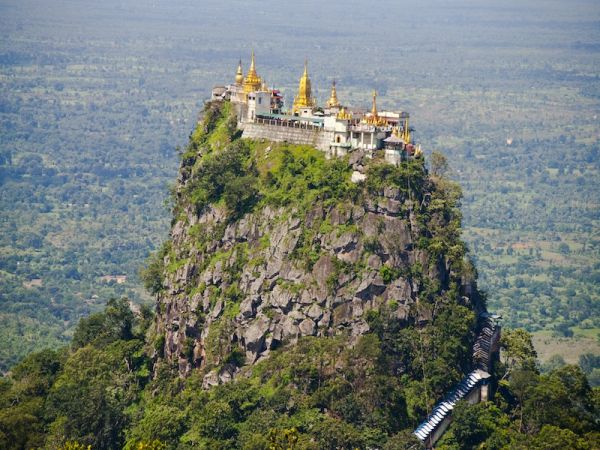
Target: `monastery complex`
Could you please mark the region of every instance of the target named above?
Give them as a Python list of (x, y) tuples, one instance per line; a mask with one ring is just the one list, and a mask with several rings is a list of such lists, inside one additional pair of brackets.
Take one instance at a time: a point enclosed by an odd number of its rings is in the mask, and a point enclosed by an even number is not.
[(234, 83), (224, 86), (215, 86), (212, 91), (212, 100), (228, 100), (235, 106), (238, 118), (238, 126), (243, 132), (243, 137), (311, 145), (326, 153), (327, 157), (343, 156), (354, 150), (361, 149), (371, 156), (381, 150), (387, 162), (398, 165), (403, 160), (421, 155), (421, 147), (412, 141), (408, 112), (379, 112), (377, 108), (377, 95), (374, 91), (370, 112), (355, 111), (341, 104), (337, 96), (335, 80), (332, 84), (330, 96), (325, 105), (319, 106), (313, 95), (306, 61), (299, 83), (298, 91), (293, 101), (291, 110), (284, 109), (284, 99), (280, 91), (268, 87), (265, 81), (257, 74), (254, 52), (252, 52), (251, 62), (247, 75), (243, 74), (241, 60), (238, 66)]

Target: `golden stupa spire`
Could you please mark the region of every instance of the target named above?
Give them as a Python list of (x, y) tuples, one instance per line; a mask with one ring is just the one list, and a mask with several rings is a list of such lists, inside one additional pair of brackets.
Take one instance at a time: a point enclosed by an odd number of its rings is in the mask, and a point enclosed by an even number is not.
[(307, 62), (305, 59), (304, 71), (299, 83), (298, 95), (295, 97), (293, 105), (293, 112), (296, 113), (301, 108), (310, 107), (314, 107), (315, 105), (314, 99), (312, 97), (311, 86), (311, 82), (308, 75)]
[(235, 84), (238, 85), (242, 85), (242, 84), (244, 80), (242, 69), (242, 62), (240, 58), (236, 74), (235, 80)]
[(373, 99), (372, 101), (372, 105), (371, 114), (373, 118), (377, 118), (378, 116), (376, 102), (377, 92), (374, 90), (372, 94)]
[(372, 96), (373, 96), (372, 105), (370, 116), (366, 117), (363, 121), (368, 124), (372, 125), (381, 126), (385, 125), (386, 123), (385, 119), (379, 117), (377, 109), (376, 100), (377, 94), (374, 90)]
[(340, 103), (337, 97), (336, 84), (335, 80), (333, 80), (330, 98), (329, 99), (326, 104), (327, 106), (331, 108), (340, 106)]
[(250, 67), (246, 76), (243, 82), (244, 93), (247, 94), (251, 92), (258, 91), (261, 87), (261, 79), (258, 75), (256, 71), (254, 50), (252, 50), (251, 61)]
[(251, 73), (255, 75), (256, 75), (255, 62), (255, 56), (254, 49), (252, 49), (251, 58), (251, 63), (249, 71), (249, 75)]

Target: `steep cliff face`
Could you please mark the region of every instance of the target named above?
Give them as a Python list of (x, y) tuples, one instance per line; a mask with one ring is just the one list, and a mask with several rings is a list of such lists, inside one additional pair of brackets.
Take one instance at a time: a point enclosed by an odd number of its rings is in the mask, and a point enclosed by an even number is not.
[[(227, 103), (211, 103), (192, 138), (183, 160), (176, 190), (172, 237), (160, 253), (162, 272), (157, 304), (156, 347), (158, 359), (174, 365), (183, 377), (196, 368), (204, 369), (206, 386), (230, 380), (242, 368), (267, 357), (272, 349), (295, 343), (301, 336), (329, 336), (346, 333), (350, 345), (369, 330), (369, 312), (383, 310), (408, 327), (432, 321), (440, 304), (452, 301), (476, 311), (482, 309), (459, 238), (460, 220), (456, 206), (459, 196), (453, 184), (429, 177), (421, 160), (409, 161), (399, 169), (354, 153), (349, 160), (326, 161), (321, 153), (311, 148), (239, 139)], [(367, 179), (357, 185), (349, 181), (352, 170), (367, 174)]]

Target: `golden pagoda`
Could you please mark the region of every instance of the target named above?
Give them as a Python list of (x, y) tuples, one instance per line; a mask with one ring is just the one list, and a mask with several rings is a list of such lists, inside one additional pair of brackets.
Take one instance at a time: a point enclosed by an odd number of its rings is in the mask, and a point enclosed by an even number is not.
[(315, 102), (312, 97), (311, 90), (311, 84), (310, 80), (308, 76), (307, 66), (307, 62), (305, 60), (304, 72), (300, 80), (299, 85), (298, 95), (294, 98), (293, 107), (293, 112), (296, 113), (298, 112), (300, 108), (313, 107), (315, 106)]
[(373, 96), (372, 107), (370, 116), (366, 117), (364, 120), (364, 122), (370, 125), (381, 126), (385, 125), (386, 121), (378, 116), (376, 101), (377, 94), (376, 91), (373, 91)]
[(243, 84), (244, 80), (244, 78), (242, 70), (242, 63), (240, 58), (239, 62), (235, 78), (235, 84), (239, 86), (240, 86)]
[(262, 82), (256, 71), (255, 64), (255, 60), (254, 49), (251, 56), (251, 64), (248, 72), (246, 76), (243, 81), (243, 90), (246, 95), (252, 92), (258, 91), (261, 87)]
[(336, 87), (336, 83), (335, 80), (333, 80), (330, 98), (329, 99), (326, 104), (328, 108), (340, 107), (340, 103), (337, 97)]

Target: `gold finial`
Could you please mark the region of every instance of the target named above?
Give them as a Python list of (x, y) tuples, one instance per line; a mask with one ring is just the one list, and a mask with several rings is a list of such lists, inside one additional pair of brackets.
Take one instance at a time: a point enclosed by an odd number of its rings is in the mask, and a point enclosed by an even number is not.
[(242, 69), (242, 62), (240, 58), (236, 74), (235, 80), (235, 84), (238, 85), (242, 85), (244, 79)]
[(255, 67), (255, 56), (254, 49), (252, 49), (251, 56), (251, 63), (249, 71), (250, 74), (250, 72), (254, 73), (256, 72)]
[(377, 93), (374, 89), (373, 94), (372, 107), (371, 112), (369, 117), (367, 117), (362, 121), (368, 124), (378, 126), (383, 126), (387, 124), (386, 120), (378, 116), (376, 101)]
[(377, 93), (374, 89), (372, 94), (373, 98), (372, 103), (372, 108), (371, 113), (373, 117), (373, 118), (377, 118), (378, 112), (377, 114), (377, 110), (376, 101)]
[(305, 60), (304, 71), (299, 83), (298, 95), (295, 97), (293, 105), (293, 112), (296, 113), (300, 108), (309, 107), (315, 107), (315, 102), (312, 97), (311, 86), (311, 82), (308, 73), (307, 64), (307, 60)]
[(333, 80), (330, 98), (327, 102), (327, 106), (331, 108), (340, 106), (337, 96), (336, 88), (336, 84), (335, 80)]

